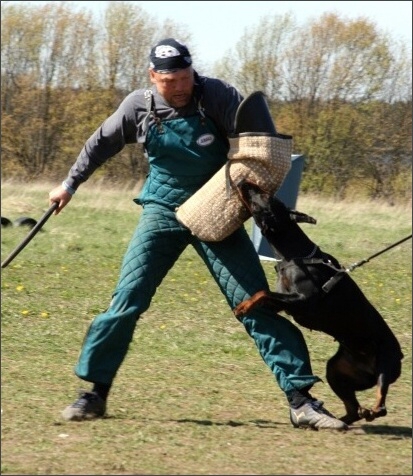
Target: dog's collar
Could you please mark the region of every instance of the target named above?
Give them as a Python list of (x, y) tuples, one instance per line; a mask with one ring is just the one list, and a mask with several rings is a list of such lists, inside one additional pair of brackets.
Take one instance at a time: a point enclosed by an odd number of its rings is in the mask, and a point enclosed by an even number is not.
[(302, 258), (303, 259), (308, 259), (314, 257), (314, 256), (319, 248), (317, 245), (314, 245), (314, 247), (312, 251), (309, 255)]
[(285, 262), (300, 261), (313, 258), (319, 249), (320, 248), (316, 245), (314, 245), (314, 247), (310, 254), (306, 255), (308, 256), (300, 257), (295, 257), (287, 259), (285, 258), (280, 258), (278, 259), (276, 258), (277, 263)]

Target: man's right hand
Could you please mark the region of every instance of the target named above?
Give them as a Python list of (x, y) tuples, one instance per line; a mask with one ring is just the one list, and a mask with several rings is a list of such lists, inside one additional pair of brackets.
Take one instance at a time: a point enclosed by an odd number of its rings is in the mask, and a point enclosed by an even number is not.
[(53, 202), (57, 202), (58, 206), (54, 212), (54, 216), (55, 215), (59, 214), (62, 209), (68, 204), (72, 197), (72, 195), (64, 189), (62, 185), (60, 185), (55, 188), (49, 193), (49, 203), (50, 207), (53, 203)]

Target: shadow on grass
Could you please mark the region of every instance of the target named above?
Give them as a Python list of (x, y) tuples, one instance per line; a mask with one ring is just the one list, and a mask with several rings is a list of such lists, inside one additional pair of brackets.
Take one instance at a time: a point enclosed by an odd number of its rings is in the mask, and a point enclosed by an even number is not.
[(410, 427), (391, 426), (379, 425), (361, 425), (361, 427), (366, 434), (373, 435), (387, 435), (392, 436), (398, 438), (402, 438), (407, 437), (412, 438), (412, 428)]
[[(275, 428), (286, 425), (291, 426), (289, 423), (282, 423), (266, 420), (237, 421), (230, 420), (226, 421), (221, 421), (203, 420), (186, 418), (180, 419), (163, 419), (140, 418), (136, 418), (138, 420), (142, 420), (151, 422), (160, 422), (171, 423), (186, 424), (190, 423), (199, 425), (204, 426), (226, 426), (230, 427), (253, 426), (264, 428)], [(104, 419), (131, 419), (130, 417), (125, 417), (117, 415), (105, 415)], [(131, 418), (134, 420), (135, 418)]]
[[(193, 423), (208, 426), (228, 426), (233, 427), (249, 425), (265, 428), (276, 428), (282, 425), (290, 425), (286, 423), (277, 423), (265, 420), (254, 420), (246, 422), (238, 422), (230, 420), (226, 422), (214, 422), (210, 420), (182, 419), (172, 420), (178, 423)], [(359, 427), (354, 427), (355, 430), (362, 430), (364, 434), (373, 435), (381, 435), (379, 436), (388, 435), (397, 438), (412, 437), (412, 428), (406, 427), (393, 426), (375, 425), (377, 426), (369, 425), (362, 425)]]
[[(231, 420), (225, 421), (218, 421), (185, 418), (181, 419), (165, 419), (164, 422), (186, 424), (190, 423), (205, 426), (225, 426), (230, 427), (253, 426), (261, 428), (278, 428), (281, 426), (292, 426), (288, 423), (284, 423), (265, 420), (235, 421)], [(369, 425), (361, 425), (348, 428), (350, 432), (359, 433), (370, 435), (389, 436), (396, 438), (412, 438), (412, 428), (403, 426)], [(105, 418), (123, 419), (122, 417), (116, 416), (106, 416)], [(159, 419), (145, 419), (145, 420), (161, 422)]]
[(239, 422), (231, 420), (224, 422), (216, 422), (209, 420), (184, 419), (173, 420), (178, 423), (194, 423), (199, 425), (210, 426), (227, 426), (231, 427), (246, 426), (244, 425), (251, 426), (255, 426), (265, 428), (275, 428), (283, 424), (275, 423), (271, 421), (263, 420), (255, 420), (244, 422)]

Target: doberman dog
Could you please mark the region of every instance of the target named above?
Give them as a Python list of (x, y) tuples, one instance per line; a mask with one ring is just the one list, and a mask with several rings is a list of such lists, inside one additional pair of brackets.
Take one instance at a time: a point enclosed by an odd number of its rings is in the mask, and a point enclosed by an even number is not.
[[(303, 232), (298, 223), (316, 223), (315, 219), (303, 213), (290, 209), (274, 195), (268, 193), (250, 181), (242, 180), (235, 186), (244, 204), (250, 211), (255, 222), (274, 251), (277, 258), (276, 270), (278, 275), (275, 292), (260, 291), (234, 308), (234, 314), (238, 317), (246, 314), (257, 305), (268, 305), (276, 312), (283, 311), (292, 316), (297, 323), (309, 329), (323, 332), (333, 337), (339, 344), (337, 353), (327, 361), (326, 378), (331, 388), (342, 401), (346, 412), (340, 419), (348, 425), (365, 418), (368, 422), (386, 415), (386, 397), (390, 385), (400, 377), (403, 356), (399, 342), (381, 315), (369, 301), (356, 283), (335, 257), (323, 251)], [(372, 388), (376, 385), (377, 389), (375, 405), (370, 409), (362, 407), (357, 400), (356, 392)]]

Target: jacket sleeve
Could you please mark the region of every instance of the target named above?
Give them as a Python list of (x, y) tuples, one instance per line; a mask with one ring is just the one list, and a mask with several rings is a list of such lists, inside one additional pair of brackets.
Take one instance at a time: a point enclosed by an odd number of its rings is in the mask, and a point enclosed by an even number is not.
[(66, 184), (75, 190), (92, 175), (94, 171), (102, 165), (109, 159), (121, 151), (126, 144), (136, 143), (137, 127), (139, 108), (138, 91), (134, 91), (125, 98), (115, 112), (104, 121), (85, 143), (76, 161), (71, 168), (65, 180)]

